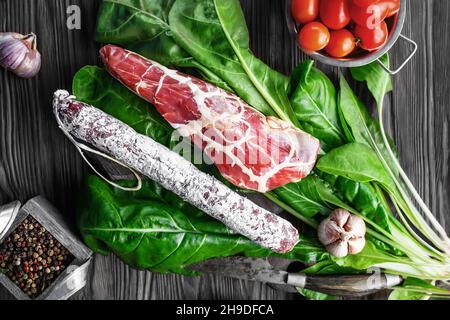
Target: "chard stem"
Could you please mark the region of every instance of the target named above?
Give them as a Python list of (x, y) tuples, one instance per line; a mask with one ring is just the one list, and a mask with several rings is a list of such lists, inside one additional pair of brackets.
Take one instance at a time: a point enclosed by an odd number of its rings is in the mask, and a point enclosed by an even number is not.
[[(379, 234), (371, 229), (367, 229), (367, 234), (368, 234), (377, 239), (395, 248), (397, 248), (404, 252), (408, 257), (411, 261), (408, 261), (408, 264), (420, 266), (424, 267), (425, 266), (429, 266), (433, 264), (433, 263), (426, 259), (424, 259), (424, 253), (421, 252), (420, 254), (415, 251), (417, 250), (421, 250), (417, 248), (411, 248), (407, 246), (402, 243), (390, 240), (390, 239), (384, 236)], [(415, 261), (411, 258), (414, 257), (421, 261), (422, 261), (426, 264), (418, 264), (414, 262), (413, 261)], [(397, 260), (394, 262), (400, 262), (405, 263), (405, 261), (401, 260)]]
[[(380, 105), (378, 109), (379, 115), (379, 121), (382, 134), (383, 141), (391, 159), (394, 163), (402, 178), (407, 187), (421, 208), (436, 230), (442, 238), (441, 240), (448, 245), (450, 241), (447, 234), (444, 229), (437, 220), (423, 200), (406, 174), (402, 168), (399, 162), (395, 156), (389, 143), (386, 134), (383, 121), (384, 100), (382, 100)], [(444, 246), (445, 251), (448, 253), (450, 249)], [(422, 216), (419, 217), (423, 220)]]
[(395, 287), (392, 289), (397, 290), (412, 292), (415, 292), (427, 294), (432, 295), (435, 297), (438, 295), (441, 297), (444, 297), (448, 299), (450, 298), (450, 292), (446, 293), (439, 290), (426, 289), (418, 287)]
[[(430, 255), (437, 259), (442, 260), (439, 252), (436, 253), (430, 249), (435, 249), (427, 244), (430, 248), (427, 247), (423, 249), (417, 241), (414, 243), (419, 247), (415, 248), (409, 248), (402, 243), (403, 242), (396, 241), (392, 234), (385, 230), (375, 223), (352, 208), (346, 205), (345, 209), (361, 218), (368, 224), (382, 234), (379, 237), (383, 236), (383, 239), (379, 238), (378, 239), (394, 247), (397, 247), (405, 253), (418, 258), (420, 257), (424, 262), (423, 257)], [(376, 236), (376, 234), (372, 234), (372, 236)], [(399, 229), (398, 232), (403, 232)], [(421, 251), (426, 250), (426, 253)], [(375, 186), (377, 190), (378, 186)], [(396, 226), (390, 226), (391, 228)]]
[(438, 277), (426, 274), (413, 274), (406, 272), (403, 270), (397, 270), (386, 268), (382, 268), (385, 272), (386, 273), (391, 274), (398, 275), (404, 278), (410, 277), (415, 278), (417, 278), (423, 280), (427, 280), (442, 281), (446, 279), (450, 278), (450, 274), (445, 274), (445, 278), (441, 277)]
[[(392, 201), (400, 218), (403, 223), (403, 225), (407, 230), (413, 237), (411, 238), (416, 244), (420, 246), (421, 245), (427, 249), (430, 255), (440, 260), (445, 260), (444, 256), (443, 256), (442, 252), (441, 252), (437, 250), (421, 238), (412, 228), (406, 219), (402, 211), (399, 207), (399, 205), (397, 202), (396, 198), (392, 197)], [(403, 231), (399, 230), (397, 231), (401, 232)]]
[[(403, 205), (401, 207), (412, 221), (416, 222), (417, 226), (420, 230), (426, 236), (441, 250), (446, 251), (442, 246), (442, 242), (440, 239), (438, 240), (435, 238), (437, 237), (431, 229), (431, 235), (429, 232), (429, 226), (418, 221), (418, 217), (422, 218), (418, 213), (414, 214), (413, 208), (415, 208), (409, 199), (401, 184), (384, 158), (382, 154), (375, 141), (370, 136), (371, 145), (377, 155), (383, 166), (393, 180), (397, 190), (386, 190), (390, 194), (397, 194), (399, 191), (403, 200), (401, 203), (406, 202), (406, 209)], [(417, 236), (415, 233), (411, 236)]]

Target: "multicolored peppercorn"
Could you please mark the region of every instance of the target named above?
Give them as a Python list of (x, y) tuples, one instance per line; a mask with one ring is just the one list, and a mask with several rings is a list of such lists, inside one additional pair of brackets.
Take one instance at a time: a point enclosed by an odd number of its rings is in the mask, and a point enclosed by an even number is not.
[(74, 259), (73, 255), (63, 246), (41, 225), (33, 218), (29, 215), (0, 245), (0, 272), (4, 273), (31, 298), (35, 298), (45, 291), (61, 273)]

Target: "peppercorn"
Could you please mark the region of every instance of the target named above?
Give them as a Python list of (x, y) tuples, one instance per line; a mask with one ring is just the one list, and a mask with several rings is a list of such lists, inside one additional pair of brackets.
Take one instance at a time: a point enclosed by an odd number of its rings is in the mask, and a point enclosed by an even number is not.
[(74, 258), (67, 249), (63, 246), (42, 226), (33, 218), (30, 216), (23, 221), (0, 245), (0, 267), (9, 278), (31, 298), (36, 298), (47, 288), (48, 288), (64, 269), (72, 262)]

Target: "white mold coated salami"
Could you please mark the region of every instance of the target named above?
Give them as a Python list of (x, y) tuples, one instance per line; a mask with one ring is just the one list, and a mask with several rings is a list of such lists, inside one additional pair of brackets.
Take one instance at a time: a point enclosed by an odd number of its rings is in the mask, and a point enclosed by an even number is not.
[(231, 229), (245, 236), (262, 246), (279, 253), (289, 252), (299, 242), (298, 231), (289, 222), (258, 206), (246, 198), (233, 191), (215, 178), (199, 170), (191, 163), (176, 153), (146, 136), (139, 134), (127, 125), (98, 109), (92, 106), (78, 101), (66, 91), (60, 90), (54, 93), (53, 109), (62, 130), (74, 137), (103, 152), (145, 176), (155, 181), (214, 218), (220, 220)]

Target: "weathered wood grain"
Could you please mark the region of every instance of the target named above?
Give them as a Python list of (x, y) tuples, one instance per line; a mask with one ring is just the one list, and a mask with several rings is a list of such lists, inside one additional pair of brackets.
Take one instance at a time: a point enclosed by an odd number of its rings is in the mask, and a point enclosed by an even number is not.
[[(52, 117), (50, 103), (53, 91), (58, 88), (70, 89), (72, 76), (81, 66), (97, 63), (97, 45), (93, 38), (99, 0), (0, 0), (0, 31), (35, 32), (39, 37), (39, 46), (44, 58), (43, 68), (38, 77), (32, 80), (22, 80), (0, 69), (0, 204), (17, 199), (24, 201), (38, 194), (45, 196), (62, 211), (70, 222), (74, 223), (74, 209), (79, 188), (87, 169), (74, 149), (58, 130)], [(394, 79), (395, 91), (389, 99), (386, 121), (397, 143), (402, 163), (420, 193), (450, 231), (449, 202), (450, 183), (449, 176), (449, 125), (450, 117), (449, 62), (450, 40), (446, 35), (450, 27), (450, 0), (411, 0), (404, 34), (416, 40), (420, 47), (417, 55), (407, 67)], [(81, 299), (284, 299), (291, 298), (264, 285), (210, 276), (198, 278), (153, 274), (149, 272), (133, 270), (112, 255), (107, 257), (97, 256), (92, 267), (91, 279), (86, 289), (74, 298)], [(285, 25), (284, 18), (284, 0), (242, 0), (250, 31), (252, 47), (257, 55), (273, 67), (287, 74), (305, 57), (297, 48)], [(71, 31), (66, 28), (66, 7), (74, 3), (82, 8), (82, 29)], [(404, 52), (400, 43), (392, 52), (393, 63), (398, 62)], [(336, 79), (338, 69), (318, 65)], [(366, 102), (372, 102), (365, 89), (359, 93)], [(7, 297), (0, 292), (0, 298)]]

